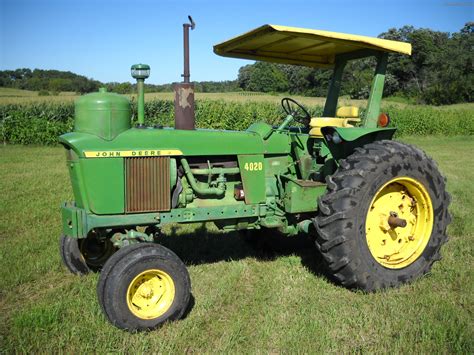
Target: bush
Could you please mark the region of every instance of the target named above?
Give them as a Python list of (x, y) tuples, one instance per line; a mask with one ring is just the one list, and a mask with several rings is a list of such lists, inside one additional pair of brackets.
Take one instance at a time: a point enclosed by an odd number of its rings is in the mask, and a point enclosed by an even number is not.
[(398, 127), (397, 136), (402, 136), (413, 135), (417, 136), (436, 135), (456, 136), (457, 135), (474, 135), (474, 113), (472, 109), (448, 108), (439, 108), (427, 106), (415, 106), (402, 108), (391, 106), (387, 106), (383, 111), (388, 113), (392, 120), (391, 126)]

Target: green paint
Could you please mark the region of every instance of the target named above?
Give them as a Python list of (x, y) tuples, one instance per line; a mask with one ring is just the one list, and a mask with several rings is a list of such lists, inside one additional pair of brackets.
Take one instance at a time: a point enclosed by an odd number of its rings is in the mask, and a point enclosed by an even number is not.
[(65, 202), (61, 207), (62, 220), (63, 230), (63, 235), (75, 238), (82, 238), (86, 237), (88, 232), (86, 220), (87, 220), (87, 216), (85, 210), (77, 207), (72, 203)]
[(377, 59), (377, 64), (374, 77), (372, 83), (371, 89), (367, 105), (366, 117), (362, 125), (367, 128), (373, 128), (377, 127), (378, 117), (380, 113), (380, 109), (383, 93), (384, 83), (388, 57), (388, 53), (380, 53)]
[(326, 186), (324, 184), (306, 180), (299, 180), (293, 179), (287, 181), (285, 185), (285, 194), (283, 199), (286, 213), (296, 213), (312, 211), (317, 211), (317, 201), (318, 197), (324, 194), (326, 190)]
[(144, 124), (144, 79), (137, 79), (137, 86), (138, 92), (137, 101), (137, 122), (139, 126), (143, 126)]
[[(275, 131), (277, 132), (281, 132), (287, 129), (294, 119), (295, 118), (291, 115), (288, 115), (283, 121), (280, 125)], [(267, 138), (269, 137), (264, 137)]]
[(369, 135), (375, 137), (376, 140), (381, 139), (391, 139), (397, 128), (376, 128), (354, 127), (335, 127), (331, 129), (336, 131), (344, 141), (354, 141), (364, 136)]
[(270, 125), (264, 122), (256, 122), (252, 124), (251, 124), (247, 130), (247, 132), (253, 132), (258, 134), (263, 139), (265, 139), (265, 137), (269, 137), (272, 131), (273, 131), (273, 127)]
[(226, 188), (224, 174), (219, 174), (218, 182), (216, 187), (205, 187), (199, 184), (194, 177), (192, 172), (186, 159), (181, 157), (180, 161), (184, 171), (186, 177), (188, 182), (195, 193), (200, 196), (213, 196), (217, 198), (221, 198), (225, 193)]
[[(81, 166), (79, 160), (77, 159), (77, 155), (75, 159), (70, 159), (69, 153), (67, 156), (67, 160), (66, 164), (68, 168), (70, 178), (76, 205), (79, 207), (84, 208), (87, 204), (87, 200), (85, 196), (85, 189), (82, 185), (83, 180), (82, 177)], [(72, 150), (67, 150), (67, 152), (72, 152)]]
[(87, 204), (92, 212), (98, 214), (111, 214), (124, 212), (124, 168), (123, 157), (116, 159), (80, 159), (80, 163), (82, 172), (87, 199)]
[(281, 132), (275, 132), (268, 138), (263, 142), (263, 153), (268, 154), (289, 154), (291, 151), (291, 141), (290, 137), (296, 133), (291, 133), (287, 131), (283, 131)]
[(299, 135), (295, 134), (290, 136), (292, 150), (291, 151), (297, 163), (298, 170), (300, 178), (304, 179), (308, 179), (313, 169), (314, 160), (308, 152), (308, 135), (304, 134)]
[(138, 113), (137, 122), (139, 127), (144, 127), (144, 83), (145, 79), (149, 77), (150, 73), (150, 66), (146, 64), (134, 64), (131, 68), (131, 76), (137, 80), (138, 97), (137, 100), (138, 100), (137, 107), (137, 115)]
[(265, 201), (265, 164), (263, 155), (238, 155), (238, 162), (241, 174), (242, 182), (245, 195), (245, 200), (246, 204), (251, 204), (263, 202)]
[(176, 186), (178, 174), (177, 169), (177, 163), (176, 159), (172, 158), (170, 158), (170, 186), (172, 189)]
[[(158, 129), (142, 129), (132, 128), (118, 135), (114, 140), (107, 142), (95, 136), (83, 134), (75, 132), (65, 134), (60, 137), (60, 142), (73, 148), (80, 157), (84, 157), (84, 151), (119, 150), (128, 150), (132, 149), (139, 150), (164, 149), (179, 149), (187, 156), (229, 155), (244, 154), (262, 154), (264, 150), (263, 140), (258, 134), (251, 132), (245, 132), (201, 129), (195, 130), (175, 130), (170, 128)], [(268, 147), (277, 151), (279, 147), (273, 144)]]
[(104, 228), (155, 225), (159, 227), (169, 223), (189, 223), (219, 220), (228, 220), (238, 218), (265, 217), (266, 213), (266, 208), (258, 205), (249, 205), (242, 202), (231, 206), (219, 206), (192, 208), (177, 208), (169, 212), (153, 213), (124, 214), (110, 215), (98, 215), (90, 213), (76, 207), (69, 203), (63, 204), (61, 208), (63, 224), (63, 234), (77, 238), (84, 238), (90, 230), (101, 227)]
[(74, 131), (94, 135), (103, 141), (103, 139), (108, 141), (112, 140), (121, 133), (131, 128), (131, 110), (129, 100), (123, 96), (112, 93), (106, 93), (105, 88), (101, 88), (99, 92), (85, 95), (76, 100), (75, 105), (75, 120)]
[(209, 168), (205, 168), (203, 169), (190, 169), (191, 173), (195, 175), (220, 175), (222, 174), (227, 175), (225, 174), (233, 175), (241, 173), (239, 168), (213, 168), (207, 169)]
[(132, 229), (127, 231), (126, 233), (118, 233), (114, 234), (111, 238), (112, 243), (116, 248), (120, 248), (141, 242), (154, 242), (153, 234), (148, 235), (142, 232), (137, 231)]
[(343, 73), (345, 67), (348, 61), (344, 59), (337, 59), (335, 65), (335, 66), (329, 88), (328, 92), (323, 113), (323, 117), (335, 117), (336, 115), (337, 105), (341, 86)]
[[(396, 130), (395, 128), (373, 128), (355, 127), (351, 128), (333, 127), (323, 127), (322, 132), (325, 137), (325, 143), (331, 153), (331, 156), (337, 161), (348, 156), (353, 153), (356, 148), (378, 140), (391, 139)], [(341, 143), (336, 143), (332, 140), (326, 139), (334, 134), (335, 131), (342, 140)]]

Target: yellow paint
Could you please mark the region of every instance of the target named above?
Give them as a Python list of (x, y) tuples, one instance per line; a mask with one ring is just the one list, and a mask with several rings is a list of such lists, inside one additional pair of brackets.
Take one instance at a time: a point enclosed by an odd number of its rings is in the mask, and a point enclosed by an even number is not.
[(172, 305), (175, 295), (175, 288), (173, 280), (167, 273), (162, 270), (156, 269), (150, 269), (141, 273), (134, 278), (130, 284), (127, 291), (126, 298), (127, 304), (131, 312), (136, 316), (142, 319), (152, 319), (157, 318), (165, 314)]
[(323, 136), (321, 130), (322, 127), (353, 127), (353, 124), (349, 123), (350, 122), (355, 123), (360, 122), (360, 118), (345, 118), (323, 117), (317, 117), (311, 118), (310, 125), (310, 130), (309, 135), (314, 138), (322, 138)]
[(350, 118), (355, 118), (359, 117), (359, 108), (355, 106), (341, 106), (343, 107), (338, 108), (336, 114), (337, 117)]
[[(379, 189), (370, 203), (366, 218), (366, 238), (368, 247), (375, 260), (386, 268), (393, 269), (400, 269), (410, 265), (418, 259), (425, 249), (430, 239), (434, 221), (433, 206), (429, 195), (425, 187), (417, 180), (407, 177), (397, 177), (386, 183)], [(387, 222), (391, 212), (397, 213), (398, 217), (407, 220), (407, 226), (403, 228), (399, 227), (393, 229)]]
[(314, 67), (330, 68), (334, 66), (336, 55), (344, 53), (354, 52), (361, 49), (371, 49), (388, 52), (411, 55), (411, 44), (403, 42), (350, 34), (275, 25), (265, 25), (251, 31), (214, 46), (214, 52), (219, 55), (231, 57), (291, 64), (296, 64)]
[(84, 156), (87, 158), (105, 158), (128, 157), (142, 157), (165, 156), (169, 156), (184, 155), (180, 150), (172, 149), (169, 150), (133, 150), (111, 151), (84, 151)]

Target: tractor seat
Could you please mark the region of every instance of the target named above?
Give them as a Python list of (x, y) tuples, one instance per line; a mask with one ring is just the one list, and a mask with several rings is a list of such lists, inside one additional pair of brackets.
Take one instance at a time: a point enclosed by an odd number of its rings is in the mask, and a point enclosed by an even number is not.
[(354, 123), (360, 122), (359, 113), (359, 108), (354, 106), (343, 106), (338, 109), (336, 113), (336, 117), (315, 117), (311, 118), (310, 125), (310, 130), (309, 135), (313, 138), (322, 138), (321, 128), (329, 126), (336, 127), (354, 127)]

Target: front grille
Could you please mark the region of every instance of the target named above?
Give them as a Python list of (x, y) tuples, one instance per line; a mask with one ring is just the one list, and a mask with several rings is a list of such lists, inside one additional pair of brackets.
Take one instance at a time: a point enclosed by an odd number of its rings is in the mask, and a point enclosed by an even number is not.
[(170, 210), (170, 157), (132, 157), (130, 158), (125, 158), (126, 203), (125, 212), (141, 212), (164, 211)]

